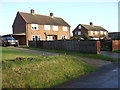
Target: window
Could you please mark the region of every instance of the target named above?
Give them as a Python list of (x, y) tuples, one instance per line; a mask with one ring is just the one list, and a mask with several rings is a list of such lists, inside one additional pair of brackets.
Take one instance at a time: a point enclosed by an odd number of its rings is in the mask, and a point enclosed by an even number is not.
[(38, 35), (32, 35), (32, 40), (35, 41), (40, 41), (40, 36)]
[(97, 30), (96, 32), (95, 30), (95, 34), (98, 34)]
[(104, 35), (107, 35), (107, 32), (104, 32)]
[(81, 31), (78, 31), (78, 35), (81, 35)]
[(53, 26), (53, 31), (58, 31), (58, 26)]
[(78, 27), (78, 29), (81, 29), (82, 28), (80, 24)]
[(94, 31), (89, 31), (91, 32), (91, 35), (95, 34), (92, 32)]
[(34, 30), (38, 30), (38, 24), (31, 24), (31, 29)]
[(63, 26), (63, 31), (67, 31), (67, 26)]
[(100, 31), (100, 34), (103, 35), (103, 31)]
[(62, 40), (65, 39), (67, 39), (67, 36), (62, 36)]
[(50, 25), (44, 25), (44, 30), (50, 30)]

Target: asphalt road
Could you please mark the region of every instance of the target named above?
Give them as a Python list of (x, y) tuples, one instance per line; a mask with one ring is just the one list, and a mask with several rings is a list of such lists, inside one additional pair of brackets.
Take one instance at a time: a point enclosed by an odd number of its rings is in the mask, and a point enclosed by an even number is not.
[[(118, 62), (115, 62), (113, 63), (103, 67), (96, 71), (84, 76), (70, 82), (67, 82), (61, 85), (54, 87), (55, 88), (118, 88), (118, 85), (120, 89), (120, 84), (117, 82), (120, 80), (120, 76), (117, 74), (120, 73), (120, 70), (118, 69)], [(119, 68), (120, 66), (119, 64)], [(119, 63), (120, 64), (120, 61)]]

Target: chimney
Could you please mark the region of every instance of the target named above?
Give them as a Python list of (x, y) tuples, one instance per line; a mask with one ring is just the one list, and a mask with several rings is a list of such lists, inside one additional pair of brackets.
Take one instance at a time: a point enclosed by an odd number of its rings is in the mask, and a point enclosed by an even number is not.
[(51, 12), (50, 15), (52, 17), (55, 15)]
[(30, 12), (33, 16), (35, 12), (34, 9), (31, 9)]
[(90, 22), (90, 26), (93, 26), (93, 24), (94, 23)]

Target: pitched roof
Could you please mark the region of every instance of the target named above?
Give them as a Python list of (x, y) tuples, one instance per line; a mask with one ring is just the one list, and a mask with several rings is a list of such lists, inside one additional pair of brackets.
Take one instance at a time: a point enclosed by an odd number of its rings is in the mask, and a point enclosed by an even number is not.
[(71, 26), (66, 22), (62, 19), (63, 18), (57, 17), (46, 16), (44, 15), (34, 14), (34, 15), (30, 13), (20, 12), (18, 12), (23, 18), (24, 19), (26, 23), (30, 23), (44, 25), (54, 25), (67, 26)]
[(81, 24), (79, 24), (88, 30), (91, 31), (107, 31), (107, 30), (100, 26), (91, 25)]

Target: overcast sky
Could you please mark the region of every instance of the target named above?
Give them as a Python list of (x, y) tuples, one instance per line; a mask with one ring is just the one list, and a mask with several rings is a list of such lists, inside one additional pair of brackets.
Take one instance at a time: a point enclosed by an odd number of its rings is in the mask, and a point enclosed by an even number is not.
[[(30, 1), (26, 0), (20, 0), (20, 2), (15, 2), (14, 0), (10, 0), (13, 2), (9, 2), (6, 0), (1, 0), (0, 5), (0, 12), (1, 21), (0, 23), (1, 27), (0, 31), (0, 35), (9, 34), (13, 33), (12, 32), (12, 25), (14, 20), (17, 13), (17, 11), (26, 12), (30, 13), (30, 9), (34, 9), (36, 14), (46, 15), (50, 15), (49, 14), (51, 10), (54, 14), (54, 16), (63, 18), (69, 25), (70, 23), (71, 29), (71, 35), (74, 28), (79, 24), (89, 24), (90, 21), (92, 21), (94, 25), (102, 26), (110, 32), (117, 32), (118, 30), (118, 4), (117, 0), (108, 0), (105, 2), (104, 2), (101, 0), (96, 0), (98, 2), (95, 2), (95, 0), (91, 0), (93, 1), (89, 2), (86, 0), (84, 1), (86, 2), (76, 0), (69, 2), (68, 1), (68, 0), (60, 2), (56, 2), (53, 0), (48, 2), (47, 0), (43, 1), (41, 1), (35, 0), (33, 3), (33, 0)], [(24, 2), (27, 1), (29, 2)]]

